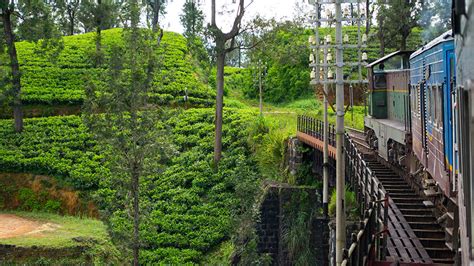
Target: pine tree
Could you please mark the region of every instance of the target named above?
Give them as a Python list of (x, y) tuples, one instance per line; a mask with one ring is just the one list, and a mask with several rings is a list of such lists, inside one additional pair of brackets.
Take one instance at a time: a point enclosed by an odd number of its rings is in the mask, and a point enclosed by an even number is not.
[(180, 16), (180, 21), (183, 26), (184, 30), (183, 34), (186, 38), (191, 39), (196, 38), (202, 34), (204, 29), (203, 24), (204, 19), (204, 15), (198, 4), (197, 5), (196, 0), (186, 0), (183, 6), (182, 12), (183, 12)]
[(140, 16), (140, 7), (137, 0), (133, 0), (128, 3), (127, 9), (128, 13), (126, 18), (129, 26), (124, 29), (123, 37), (125, 42), (125, 46), (114, 46), (110, 47), (114, 56), (110, 57), (105, 87), (97, 87), (93, 84), (87, 87), (86, 95), (84, 120), (97, 139), (108, 147), (107, 160), (111, 165), (113, 177), (110, 181), (110, 189), (116, 191), (117, 199), (117, 206), (107, 206), (110, 216), (120, 215), (123, 209), (127, 210), (128, 216), (134, 222), (131, 226), (131, 232), (122, 232), (122, 238), (133, 252), (133, 264), (138, 266), (139, 260), (140, 241), (139, 232), (141, 211), (140, 207), (140, 184), (146, 174), (152, 171), (158, 171), (156, 163), (161, 157), (156, 154), (163, 154), (165, 143), (164, 139), (167, 134), (157, 125), (161, 111), (152, 109), (148, 103), (148, 93), (151, 89), (154, 73), (160, 69), (161, 58), (156, 53), (161, 41), (161, 35), (157, 36), (153, 31), (139, 28)]

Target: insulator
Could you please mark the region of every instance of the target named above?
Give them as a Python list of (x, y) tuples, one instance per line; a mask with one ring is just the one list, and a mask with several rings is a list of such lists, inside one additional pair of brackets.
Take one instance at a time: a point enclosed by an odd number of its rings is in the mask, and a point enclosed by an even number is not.
[(312, 44), (315, 42), (315, 36), (314, 35), (310, 35), (308, 39), (308, 41), (311, 45)]
[(344, 16), (348, 17), (350, 15), (349, 10), (348, 8), (345, 8), (343, 14)]
[(328, 18), (332, 17), (332, 11), (329, 9), (326, 10), (326, 15)]
[(362, 56), (362, 60), (365, 61), (367, 61), (368, 57), (366, 52), (363, 52)]
[(314, 54), (311, 53), (309, 59), (310, 62), (314, 62), (315, 59)]
[(311, 80), (312, 79), (315, 79), (316, 77), (316, 72), (313, 68), (310, 75)]
[(328, 79), (332, 79), (333, 77), (333, 73), (331, 69), (329, 69), (328, 72)]
[(327, 43), (331, 43), (331, 35), (326, 35), (326, 41)]
[(347, 43), (349, 42), (349, 38), (348, 34), (345, 34), (344, 37), (344, 42)]
[(362, 36), (362, 42), (365, 43), (367, 42), (367, 35), (364, 33)]
[(330, 53), (328, 53), (326, 59), (328, 61), (332, 61), (332, 54)]

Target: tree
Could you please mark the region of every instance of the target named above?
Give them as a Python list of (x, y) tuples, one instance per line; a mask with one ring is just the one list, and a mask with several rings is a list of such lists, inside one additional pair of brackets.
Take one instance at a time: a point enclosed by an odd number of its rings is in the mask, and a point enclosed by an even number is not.
[[(3, 32), (5, 43), (8, 53), (10, 69), (10, 73), (5, 73), (8, 86), (5, 95), (9, 95), (12, 99), (13, 114), (14, 116), (15, 131), (20, 133), (23, 129), (23, 115), (21, 99), (21, 73), (15, 43), (19, 39), (28, 41), (32, 41), (36, 43), (35, 51), (49, 57), (47, 59), (54, 60), (62, 49), (62, 42), (61, 37), (52, 18), (51, 11), (51, 6), (41, 0), (22, 0), (18, 1), (2, 0), (0, 3), (0, 16), (3, 27)], [(15, 16), (21, 19), (15, 20)]]
[(183, 26), (184, 30), (183, 34), (186, 38), (191, 39), (197, 38), (203, 31), (203, 26), (204, 16), (202, 11), (199, 7), (199, 4), (196, 3), (196, 0), (186, 0), (183, 6), (182, 14), (180, 16), (180, 21)]
[(121, 18), (118, 11), (121, 6), (121, 1), (113, 0), (81, 0), (81, 3), (77, 17), (80, 25), (85, 32), (97, 31), (97, 25), (100, 24), (100, 30), (108, 29), (120, 26), (120, 22)]
[(2, 20), (4, 35), (10, 61), (11, 75), (11, 93), (13, 97), (14, 127), (16, 132), (21, 132), (23, 129), (23, 113), (21, 100), (20, 96), (21, 88), (21, 82), (20, 71), (17, 54), (15, 43), (15, 37), (13, 29), (12, 19), (12, 15), (15, 11), (15, 6), (14, 2), (2, 0), (0, 3), (0, 15)]
[[(380, 8), (378, 14), (379, 17), (379, 36), (382, 36), (386, 45), (388, 41), (396, 41), (398, 45), (393, 45), (401, 50), (407, 50), (407, 41), (412, 29), (418, 25), (420, 10), (420, 0), (388, 0), (379, 2)], [(381, 20), (384, 26), (380, 25)]]
[(156, 32), (158, 30), (159, 26), (159, 16), (165, 13), (165, 8), (166, 0), (146, 0), (147, 7), (147, 17), (150, 18), (151, 16), (151, 24), (152, 30)]
[(78, 19), (81, 22), (85, 32), (89, 32), (95, 30), (96, 34), (95, 39), (95, 44), (96, 48), (94, 57), (95, 67), (102, 65), (103, 57), (101, 41), (101, 31), (107, 29), (114, 27), (119, 25), (119, 18), (118, 11), (120, 7), (120, 2), (112, 0), (82, 0), (80, 11)]
[(78, 30), (77, 28), (79, 23), (78, 18), (78, 13), (80, 8), (81, 0), (58, 0), (54, 2), (54, 10), (57, 17), (58, 22), (61, 27), (62, 32), (66, 35), (74, 35)]
[(433, 1), (421, 1), (420, 16), (419, 26), (423, 29), (422, 37), (425, 42), (429, 42), (430, 41), (444, 32), (448, 31), (451, 27), (451, 1), (447, 0), (437, 0)]
[[(246, 9), (245, 0), (239, 0), (236, 16), (234, 19), (231, 30), (225, 34), (217, 25), (216, 20), (216, 0), (211, 0), (211, 23), (208, 25), (208, 29), (213, 38), (215, 43), (216, 65), (217, 70), (216, 73), (216, 101), (215, 124), (215, 133), (214, 156), (214, 161), (216, 168), (222, 156), (222, 123), (223, 119), (222, 115), (223, 111), (224, 77), (224, 67), (226, 54), (236, 48), (235, 43), (235, 38), (240, 32), (242, 20)], [(225, 47), (227, 43), (229, 47)]]
[(139, 207), (140, 187), (140, 180), (151, 170), (157, 172), (156, 155), (161, 152), (165, 144), (164, 138), (165, 134), (163, 129), (157, 126), (157, 118), (160, 114), (159, 110), (152, 110), (148, 103), (148, 93), (151, 89), (154, 74), (160, 67), (161, 58), (156, 57), (156, 53), (161, 41), (161, 35), (156, 37), (155, 32), (139, 28), (140, 16), (140, 7), (137, 0), (131, 0), (127, 6), (129, 14), (127, 18), (131, 26), (124, 29), (125, 46), (112, 45), (111, 49), (113, 54), (108, 65), (107, 87), (97, 87), (93, 84), (87, 87), (85, 106), (85, 122), (100, 142), (106, 144), (109, 150), (107, 161), (112, 162), (112, 173), (114, 177), (110, 188), (117, 190), (117, 201), (120, 206), (114, 209), (120, 211), (126, 208), (133, 222), (131, 237), (124, 236), (133, 252), (133, 264), (138, 265), (140, 242), (139, 232), (141, 211)]

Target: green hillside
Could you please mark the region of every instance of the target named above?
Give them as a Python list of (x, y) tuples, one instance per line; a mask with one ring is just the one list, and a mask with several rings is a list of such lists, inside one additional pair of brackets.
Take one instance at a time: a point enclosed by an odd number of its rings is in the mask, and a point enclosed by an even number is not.
[[(143, 239), (143, 245), (141, 263), (180, 263), (191, 262), (198, 263), (208, 251), (231, 236), (235, 211), (241, 204), (241, 196), (249, 197), (249, 190), (241, 191), (245, 184), (252, 183), (251, 188), (258, 188), (258, 170), (247, 143), (249, 132), (249, 125), (256, 115), (256, 111), (248, 110), (225, 109), (224, 114), (224, 132), (223, 147), (224, 153), (218, 171), (214, 171), (212, 164), (213, 154), (213, 124), (214, 110), (210, 108), (196, 108), (185, 111), (171, 110), (170, 116), (162, 121), (170, 130), (169, 140), (174, 148), (174, 152), (162, 171), (144, 177), (140, 202), (147, 214), (142, 216), (141, 234)], [(79, 116), (54, 117), (25, 119), (25, 130), (20, 134), (15, 134), (11, 126), (11, 120), (0, 120), (0, 168), (4, 171), (37, 173), (53, 176), (65, 184), (97, 196), (97, 207), (102, 210), (107, 210), (110, 229), (113, 235), (121, 234), (130, 224), (130, 220), (122, 205), (118, 204), (117, 192), (112, 184), (113, 177), (102, 154), (107, 148), (93, 140), (90, 134)], [(10, 196), (20, 198), (15, 192), (11, 192)]]
[[(95, 33), (63, 37), (64, 47), (54, 62), (38, 50), (35, 43), (29, 42), (20, 42), (16, 44), (22, 76), (22, 100), (24, 104), (42, 104), (46, 105), (69, 104), (81, 104), (84, 98), (84, 87), (90, 81), (100, 84), (99, 80), (105, 75), (106, 68), (95, 68), (93, 62), (93, 55), (95, 51)], [(181, 102), (187, 88), (190, 103), (196, 105), (211, 106), (215, 92), (201, 81), (196, 66), (190, 63), (191, 56), (186, 45), (186, 40), (182, 35), (171, 32), (165, 32), (160, 50), (156, 52), (163, 55), (163, 70), (155, 74), (154, 87), (150, 94), (152, 101), (156, 103), (175, 104)], [(110, 53), (112, 44), (123, 45), (122, 28), (102, 31), (102, 41), (106, 58), (114, 55)]]

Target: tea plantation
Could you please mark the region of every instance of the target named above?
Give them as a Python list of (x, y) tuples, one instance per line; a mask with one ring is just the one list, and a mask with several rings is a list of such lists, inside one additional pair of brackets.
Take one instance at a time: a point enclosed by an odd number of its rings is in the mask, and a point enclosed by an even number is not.
[[(252, 158), (247, 142), (249, 134), (249, 125), (256, 114), (248, 110), (226, 109), (224, 113), (224, 153), (218, 172), (214, 171), (212, 164), (213, 136), (213, 108), (203, 108), (184, 111), (169, 110), (171, 116), (158, 123), (163, 123), (170, 129), (169, 140), (174, 147), (172, 157), (166, 164), (161, 172), (157, 171), (145, 177), (142, 183), (141, 203), (143, 212), (141, 230), (142, 242), (141, 263), (198, 263), (209, 250), (230, 237), (233, 227), (233, 219), (242, 201), (239, 195), (247, 195), (244, 190), (240, 192), (242, 184), (248, 183), (257, 188), (258, 172), (256, 163)], [(110, 181), (114, 178), (103, 155), (107, 149), (94, 141), (79, 116), (54, 117), (25, 119), (25, 130), (19, 134), (14, 133), (11, 124), (11, 120), (0, 120), (0, 166), (4, 171), (29, 172), (51, 175), (78, 190), (87, 191), (101, 199), (97, 201), (99, 209), (108, 209), (108, 221), (112, 235), (121, 232), (129, 226), (130, 220), (122, 208), (110, 208), (116, 205), (116, 192)]]
[[(22, 74), (22, 100), (24, 104), (42, 104), (46, 105), (65, 104), (81, 104), (84, 98), (84, 86), (89, 82), (100, 84), (100, 79), (105, 73), (107, 66), (95, 67), (94, 60), (95, 45), (93, 32), (81, 35), (67, 36), (63, 38), (64, 46), (57, 57), (53, 57), (43, 54), (39, 44), (29, 42), (17, 42), (18, 57)], [(212, 105), (215, 93), (213, 89), (202, 83), (195, 66), (191, 62), (191, 56), (186, 45), (186, 40), (182, 35), (171, 32), (165, 32), (163, 38), (161, 47), (157, 52), (163, 60), (161, 70), (155, 74), (153, 90), (149, 93), (153, 101), (160, 104), (175, 104), (183, 101), (183, 97), (187, 88), (189, 102), (194, 105), (201, 106), (208, 106)], [(123, 45), (122, 29), (110, 29), (102, 32), (102, 44), (106, 58), (114, 56), (111, 52), (112, 45)]]

